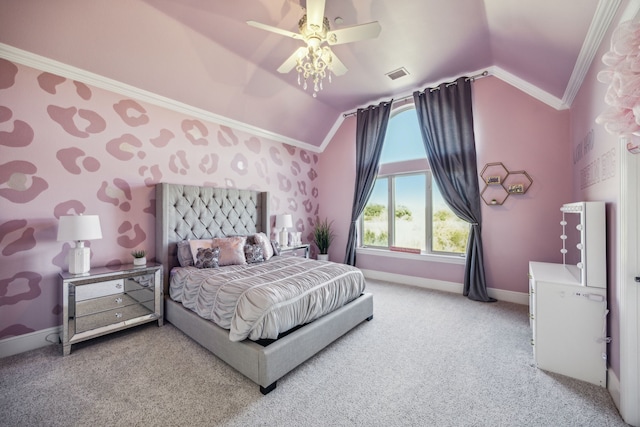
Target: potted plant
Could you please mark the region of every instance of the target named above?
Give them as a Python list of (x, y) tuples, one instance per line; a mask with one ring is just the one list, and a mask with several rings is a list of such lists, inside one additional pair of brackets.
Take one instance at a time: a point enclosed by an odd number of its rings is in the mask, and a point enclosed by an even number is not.
[(146, 251), (144, 250), (135, 250), (130, 253), (133, 257), (133, 264), (136, 266), (142, 266), (146, 265), (147, 261), (146, 260)]
[(328, 260), (328, 251), (329, 247), (335, 236), (331, 228), (333, 221), (329, 223), (326, 217), (323, 221), (318, 220), (316, 224), (313, 231), (313, 236), (314, 242), (318, 249), (319, 253), (318, 260)]

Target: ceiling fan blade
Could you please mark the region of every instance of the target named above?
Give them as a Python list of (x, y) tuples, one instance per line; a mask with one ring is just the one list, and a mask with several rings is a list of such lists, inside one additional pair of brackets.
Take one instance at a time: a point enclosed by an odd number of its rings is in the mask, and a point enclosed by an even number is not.
[(302, 39), (302, 36), (298, 33), (296, 33), (276, 27), (254, 21), (247, 21), (247, 24), (256, 28), (257, 28), (278, 34), (296, 39)]
[(297, 59), (301, 56), (305, 56), (307, 48), (305, 47), (300, 47), (277, 69), (278, 72), (283, 73), (287, 73), (291, 71), (297, 64)]
[(327, 42), (331, 45), (343, 44), (368, 39), (376, 38), (381, 33), (381, 25), (376, 21), (369, 23), (351, 26), (331, 31), (327, 34)]
[(345, 74), (348, 70), (346, 67), (338, 57), (332, 52), (331, 70), (334, 75), (339, 76)]
[(323, 26), (323, 22), (325, 9), (325, 0), (307, 0), (306, 4), (307, 26), (312, 32), (313, 30), (312, 26), (316, 26), (316, 31), (321, 31)]

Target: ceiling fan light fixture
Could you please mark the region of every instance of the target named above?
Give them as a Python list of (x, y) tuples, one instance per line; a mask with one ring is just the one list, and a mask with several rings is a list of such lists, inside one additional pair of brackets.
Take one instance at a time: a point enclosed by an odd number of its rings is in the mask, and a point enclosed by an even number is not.
[(324, 16), (322, 28), (316, 25), (307, 25), (307, 16), (306, 14), (299, 20), (298, 27), (307, 45), (307, 49), (300, 52), (296, 60), (296, 70), (298, 73), (298, 84), (302, 86), (305, 91), (308, 86), (308, 81), (313, 82), (313, 98), (317, 97), (317, 93), (323, 89), (323, 81), (327, 76), (330, 83), (331, 81), (333, 54), (328, 46), (321, 47), (323, 40), (325, 40), (330, 29), (328, 19)]
[(321, 47), (309, 44), (305, 51), (306, 55), (299, 55), (296, 61), (296, 70), (298, 73), (298, 84), (303, 86), (303, 90), (307, 90), (309, 80), (313, 83), (313, 98), (317, 97), (317, 93), (323, 89), (323, 81), (326, 76), (331, 81), (333, 54), (328, 46)]

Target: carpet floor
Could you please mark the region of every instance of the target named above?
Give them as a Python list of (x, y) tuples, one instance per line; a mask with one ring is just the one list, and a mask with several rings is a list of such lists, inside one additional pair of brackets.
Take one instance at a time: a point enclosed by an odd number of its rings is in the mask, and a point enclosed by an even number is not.
[(106, 425), (209, 426), (625, 426), (607, 389), (537, 369), (533, 360), (527, 307), (499, 301), (491, 304), (474, 302), (460, 295), (370, 280), (366, 286), (374, 295), (374, 319), (360, 325), (278, 381), (277, 388), (265, 397), (254, 384), (172, 326), (144, 325), (74, 345), (70, 356), (62, 357), (61, 345), (53, 345), (0, 360), (0, 426), (102, 426)]

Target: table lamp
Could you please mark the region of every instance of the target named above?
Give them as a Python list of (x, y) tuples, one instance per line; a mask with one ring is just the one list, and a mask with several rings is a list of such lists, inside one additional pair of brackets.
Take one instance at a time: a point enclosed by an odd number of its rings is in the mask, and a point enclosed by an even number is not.
[(282, 247), (288, 247), (288, 233), (287, 229), (293, 226), (292, 220), (292, 216), (289, 214), (285, 214), (281, 215), (276, 215), (276, 223), (275, 225), (276, 229), (282, 229), (279, 233), (279, 242)]
[(98, 215), (68, 215), (60, 217), (57, 237), (57, 241), (76, 241), (76, 246), (69, 251), (68, 258), (69, 266), (68, 271), (72, 274), (78, 274), (87, 273), (90, 269), (90, 248), (84, 246), (84, 240), (102, 239), (100, 223)]

